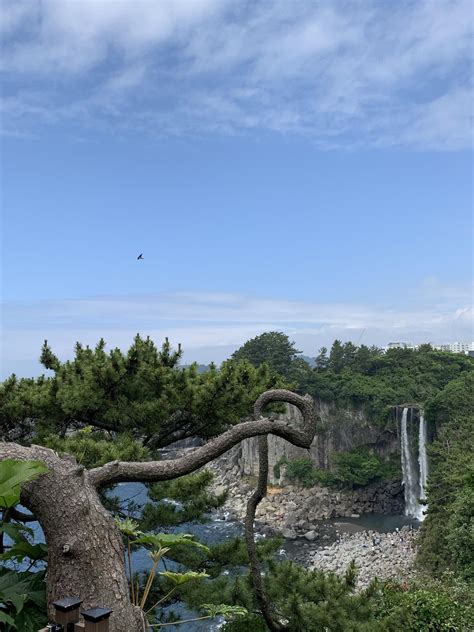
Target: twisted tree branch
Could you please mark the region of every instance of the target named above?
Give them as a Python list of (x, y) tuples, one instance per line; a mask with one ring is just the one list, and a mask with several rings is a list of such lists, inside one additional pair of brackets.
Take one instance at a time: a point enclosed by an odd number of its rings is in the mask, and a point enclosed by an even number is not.
[(284, 401), (295, 404), (302, 411), (305, 421), (301, 429), (291, 427), (286, 421), (274, 421), (268, 418), (262, 417), (256, 420), (238, 424), (201, 447), (197, 448), (185, 456), (173, 460), (142, 462), (126, 462), (112, 461), (101, 467), (90, 470), (87, 474), (91, 483), (97, 488), (121, 482), (155, 482), (173, 479), (192, 472), (212, 461), (241, 441), (250, 437), (269, 434), (274, 434), (281, 437), (298, 446), (308, 448), (314, 435), (315, 418), (312, 400), (297, 395), (289, 391), (276, 389), (272, 391), (267, 391), (258, 398), (254, 408), (256, 416), (260, 416), (264, 406), (269, 402)]
[[(266, 623), (271, 632), (283, 632), (288, 628), (276, 619), (264, 587), (263, 582), (260, 563), (258, 559), (255, 542), (254, 525), (255, 516), (258, 505), (267, 493), (268, 473), (268, 435), (259, 437), (258, 441), (259, 459), (259, 474), (256, 489), (248, 501), (245, 522), (245, 536), (250, 562), (252, 581), (257, 600)], [(309, 395), (302, 397), (294, 393), (282, 389), (264, 392), (257, 400), (254, 406), (254, 416), (261, 415), (263, 408), (270, 402), (283, 401), (293, 404), (301, 411), (303, 418), (301, 433), (306, 438), (306, 447), (310, 446), (315, 433), (316, 421), (316, 413), (313, 400)]]

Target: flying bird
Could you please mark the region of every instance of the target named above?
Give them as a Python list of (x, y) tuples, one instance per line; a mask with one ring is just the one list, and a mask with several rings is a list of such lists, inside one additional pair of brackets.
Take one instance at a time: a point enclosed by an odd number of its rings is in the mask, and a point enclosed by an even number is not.
[(137, 260), (142, 260), (144, 259), (143, 254), (142, 252), (137, 258)]

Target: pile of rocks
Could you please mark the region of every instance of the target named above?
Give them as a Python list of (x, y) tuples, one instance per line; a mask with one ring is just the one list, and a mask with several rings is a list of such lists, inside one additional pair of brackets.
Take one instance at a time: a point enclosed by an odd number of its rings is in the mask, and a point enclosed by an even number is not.
[(414, 564), (417, 548), (416, 542), (418, 533), (409, 527), (404, 527), (392, 533), (382, 533), (371, 531), (365, 531), (357, 533), (340, 533), (338, 540), (332, 544), (312, 551), (309, 555), (309, 568), (325, 571), (332, 571), (343, 576), (352, 560), (356, 563), (358, 574), (357, 586), (361, 588), (366, 587), (375, 576), (381, 580), (395, 579), (405, 581), (415, 577)]

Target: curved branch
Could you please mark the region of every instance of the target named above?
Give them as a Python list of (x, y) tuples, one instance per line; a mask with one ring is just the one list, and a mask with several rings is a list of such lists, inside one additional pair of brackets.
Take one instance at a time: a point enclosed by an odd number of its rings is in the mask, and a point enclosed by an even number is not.
[(245, 538), (250, 562), (251, 576), (255, 595), (266, 623), (271, 632), (281, 632), (285, 629), (281, 624), (274, 620), (271, 607), (263, 584), (263, 580), (255, 542), (254, 523), (256, 510), (258, 505), (265, 496), (267, 492), (268, 470), (268, 438), (266, 436), (258, 438), (259, 466), (259, 474), (256, 489), (247, 502), (247, 510), (245, 520)]
[(162, 461), (140, 462), (126, 462), (112, 461), (101, 467), (93, 469), (88, 472), (89, 479), (96, 488), (102, 487), (120, 482), (155, 482), (173, 479), (192, 472), (212, 461), (241, 441), (250, 437), (272, 433), (279, 436), (300, 447), (308, 448), (311, 443), (307, 434), (291, 427), (284, 422), (263, 418), (257, 420), (238, 424), (201, 447), (183, 457), (177, 459)]
[[(256, 489), (248, 501), (245, 522), (245, 536), (250, 562), (252, 582), (259, 606), (266, 623), (271, 632), (282, 632), (288, 628), (276, 620), (272, 612), (272, 608), (265, 590), (263, 583), (261, 568), (257, 553), (255, 542), (254, 526), (255, 516), (258, 505), (267, 494), (268, 472), (268, 436), (261, 436), (258, 443), (259, 461), (259, 474)], [(282, 389), (267, 391), (258, 398), (254, 406), (254, 415), (259, 416), (265, 405), (271, 402), (280, 401), (291, 403), (299, 409), (303, 416), (302, 431), (306, 438), (308, 443), (305, 447), (309, 447), (315, 434), (316, 418), (316, 413), (313, 399), (308, 395), (302, 397), (296, 394)]]

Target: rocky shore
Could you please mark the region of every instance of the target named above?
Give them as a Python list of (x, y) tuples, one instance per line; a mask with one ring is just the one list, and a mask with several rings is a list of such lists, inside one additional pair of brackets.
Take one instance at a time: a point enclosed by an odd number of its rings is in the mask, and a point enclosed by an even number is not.
[[(267, 496), (259, 505), (256, 516), (256, 532), (262, 535), (281, 534), (286, 540), (284, 555), (309, 568), (335, 572), (343, 575), (353, 559), (358, 569), (357, 587), (362, 588), (367, 586), (373, 578), (377, 577), (381, 580), (394, 579), (406, 582), (416, 574), (413, 567), (416, 554), (417, 531), (406, 526), (391, 533), (384, 533), (366, 529), (349, 522), (344, 522), (344, 518), (357, 518), (363, 514), (401, 514), (403, 510), (403, 492), (399, 480), (364, 488), (355, 492), (344, 492), (319, 486), (306, 488), (290, 485), (269, 487)], [(242, 521), (245, 515), (247, 501), (254, 489), (254, 479), (242, 476), (238, 466), (230, 457), (213, 462), (210, 467), (216, 476), (213, 486), (216, 493), (228, 492), (228, 499), (219, 513), (227, 519)]]
[(381, 533), (374, 531), (366, 531), (355, 533), (342, 533), (337, 541), (330, 545), (312, 551), (309, 556), (309, 568), (326, 571), (331, 571), (343, 575), (353, 559), (356, 564), (358, 572), (357, 586), (361, 588), (365, 587), (376, 577), (381, 580), (395, 579), (401, 581), (407, 581), (415, 576), (414, 563), (417, 547), (417, 531), (407, 527), (403, 527), (398, 531), (387, 533)]

